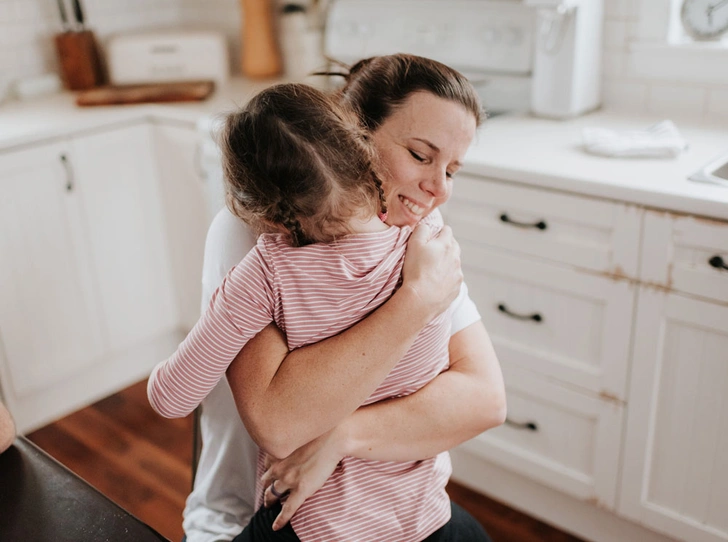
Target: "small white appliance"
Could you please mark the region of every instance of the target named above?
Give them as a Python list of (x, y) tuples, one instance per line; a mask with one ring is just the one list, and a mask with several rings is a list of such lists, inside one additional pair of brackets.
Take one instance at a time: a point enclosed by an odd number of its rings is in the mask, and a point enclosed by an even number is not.
[(211, 80), (218, 84), (226, 82), (229, 78), (230, 70), (227, 44), (223, 33), (208, 31), (156, 31), (139, 33), (121, 34), (110, 37), (106, 44), (106, 56), (110, 82), (117, 85)]
[(529, 111), (536, 115), (554, 118), (570, 118), (597, 108), (600, 104), (603, 9), (603, 0), (333, 0), (329, 6), (325, 37), (325, 51), (328, 56), (349, 64), (370, 56), (403, 52), (429, 57), (454, 67), (468, 76), (478, 90), (488, 111), (492, 114), (508, 111)]

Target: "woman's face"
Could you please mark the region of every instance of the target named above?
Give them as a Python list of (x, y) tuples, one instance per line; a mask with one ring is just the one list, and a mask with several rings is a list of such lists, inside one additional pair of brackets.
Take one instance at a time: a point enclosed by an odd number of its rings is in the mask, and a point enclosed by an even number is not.
[(461, 104), (438, 97), (428, 92), (417, 92), (409, 96), (406, 101), (385, 120), (373, 134), (374, 143), (379, 153), (388, 209), (388, 224), (399, 226), (413, 226), (437, 207), (449, 199), (452, 189), (453, 175), (460, 169), (463, 158), (475, 135), (476, 119)]

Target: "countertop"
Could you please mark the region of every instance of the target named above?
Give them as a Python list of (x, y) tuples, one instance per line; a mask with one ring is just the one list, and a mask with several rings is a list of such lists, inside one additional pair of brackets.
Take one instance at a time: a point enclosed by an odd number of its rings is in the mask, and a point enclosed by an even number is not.
[[(588, 154), (581, 148), (581, 129), (588, 126), (625, 130), (642, 129), (664, 118), (601, 111), (566, 121), (540, 119), (525, 115), (502, 115), (486, 121), (464, 161), (463, 172), (498, 179), (631, 203), (678, 212), (728, 220), (728, 187), (688, 181), (690, 175), (722, 153), (728, 153), (728, 121), (699, 122), (682, 119), (672, 119), (689, 143), (689, 149), (676, 159), (605, 158)], [(119, 124), (147, 119), (162, 122), (182, 123), (196, 126), (214, 119), (244, 103), (258, 91), (281, 80), (252, 81), (237, 77), (216, 90), (212, 96), (203, 102), (97, 107), (75, 107), (74, 95), (68, 92), (24, 102), (11, 102), (0, 106), (0, 155), (13, 149)]]

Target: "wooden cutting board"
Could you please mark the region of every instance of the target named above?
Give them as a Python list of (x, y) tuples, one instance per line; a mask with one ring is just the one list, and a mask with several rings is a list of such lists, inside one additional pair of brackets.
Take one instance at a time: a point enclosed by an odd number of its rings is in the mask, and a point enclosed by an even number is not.
[(100, 87), (83, 91), (77, 95), (76, 102), (78, 106), (94, 106), (143, 103), (199, 101), (208, 97), (214, 89), (214, 81), (195, 81), (193, 82), (161, 83), (138, 85), (108, 86)]

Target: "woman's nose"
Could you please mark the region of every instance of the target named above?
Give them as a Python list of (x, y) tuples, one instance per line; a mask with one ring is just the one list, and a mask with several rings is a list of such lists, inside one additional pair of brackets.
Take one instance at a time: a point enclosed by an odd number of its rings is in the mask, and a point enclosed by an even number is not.
[(431, 194), (432, 196), (437, 198), (445, 196), (447, 193), (447, 179), (446, 170), (436, 171), (430, 176), (429, 180), (424, 183), (423, 189)]

